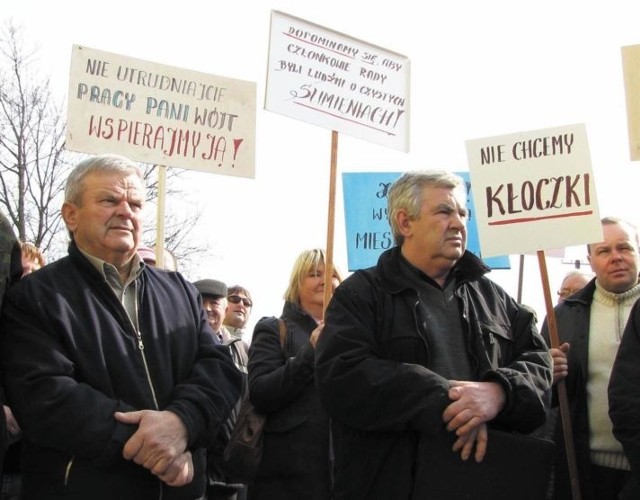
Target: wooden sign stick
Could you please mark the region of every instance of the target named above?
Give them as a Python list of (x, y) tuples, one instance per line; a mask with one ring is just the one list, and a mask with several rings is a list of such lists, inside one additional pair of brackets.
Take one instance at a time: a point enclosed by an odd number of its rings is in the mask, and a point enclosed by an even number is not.
[(165, 236), (164, 231), (165, 209), (166, 175), (167, 167), (163, 165), (157, 165), (158, 171), (157, 204), (157, 231), (155, 248), (156, 258), (156, 266), (161, 269), (164, 268), (164, 240)]
[[(566, 387), (565, 380), (561, 379), (556, 384), (558, 398), (567, 459), (568, 463), (570, 482), (573, 500), (580, 500), (581, 498), (579, 483), (579, 479), (575, 454)], [(559, 348), (559, 340), (553, 305), (551, 299), (548, 275), (544, 251), (537, 252), (542, 281), (547, 315), (546, 317), (551, 347), (555, 348)]]
[(327, 239), (325, 253), (326, 260), (325, 264), (324, 285), (324, 294), (323, 317), (332, 294), (333, 262), (334, 229), (335, 223), (335, 199), (338, 143), (338, 132), (334, 130), (332, 133), (331, 154), (330, 177), (329, 191), (328, 210)]

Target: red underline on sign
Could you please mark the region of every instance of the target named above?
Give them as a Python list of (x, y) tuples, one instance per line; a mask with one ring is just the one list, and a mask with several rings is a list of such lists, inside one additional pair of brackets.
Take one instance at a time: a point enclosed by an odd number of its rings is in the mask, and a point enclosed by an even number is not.
[(321, 109), (294, 101), (295, 104), (326, 114), (342, 120), (346, 121), (365, 127), (375, 130), (375, 131), (384, 133), (391, 136), (395, 136), (396, 134), (391, 132), (385, 131), (387, 130), (377, 128), (373, 126), (362, 123), (355, 120), (349, 119), (339, 115), (332, 113), (326, 111)]
[(578, 212), (563, 214), (546, 216), (522, 218), (491, 222), (487, 225), (491, 226), (512, 224), (527, 222), (532, 222), (542, 220), (564, 218), (578, 217), (585, 216), (593, 214), (593, 210)]

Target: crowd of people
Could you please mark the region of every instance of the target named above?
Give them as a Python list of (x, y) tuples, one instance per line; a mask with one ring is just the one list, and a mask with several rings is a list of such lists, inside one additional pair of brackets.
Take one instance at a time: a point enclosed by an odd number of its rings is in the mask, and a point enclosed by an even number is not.
[[(70, 236), (68, 256), (48, 264), (36, 246), (18, 242), (3, 246), (3, 290), (0, 335), (3, 471), (2, 500), (104, 499), (275, 500), (299, 499), (374, 500), (457, 498), (428, 493), (435, 481), (453, 481), (474, 490), (463, 464), (480, 464), (491, 455), (496, 431), (522, 436), (546, 434), (555, 444), (555, 457), (549, 464), (543, 500), (580, 498), (596, 500), (640, 499), (640, 283), (639, 231), (625, 219), (602, 218), (603, 240), (586, 245), (592, 273), (570, 272), (563, 280), (554, 314), (560, 344), (553, 345), (548, 317), (538, 332), (535, 314), (488, 277), (489, 268), (466, 248), (467, 197), (462, 179), (444, 170), (405, 172), (387, 192), (389, 221), (395, 245), (381, 254), (376, 266), (343, 277), (320, 248), (302, 250), (293, 264), (282, 310), (257, 321), (249, 343), (244, 340), (254, 301), (248, 289), (212, 277), (190, 282), (179, 272), (172, 254), (165, 252), (162, 269), (156, 265), (156, 248), (141, 243), (144, 184), (138, 165), (119, 155), (98, 155), (79, 162), (67, 179), (62, 216)], [(226, 472), (223, 451), (245, 397), (266, 417), (258, 476), (247, 485)], [(573, 451), (565, 446), (568, 436), (556, 409), (565, 395), (570, 409)], [(519, 485), (505, 479), (506, 498), (527, 498)], [(449, 462), (455, 456), (454, 478), (427, 464)], [(575, 453), (578, 478), (573, 478), (567, 453)], [(520, 450), (514, 449), (500, 460), (518, 461)]]

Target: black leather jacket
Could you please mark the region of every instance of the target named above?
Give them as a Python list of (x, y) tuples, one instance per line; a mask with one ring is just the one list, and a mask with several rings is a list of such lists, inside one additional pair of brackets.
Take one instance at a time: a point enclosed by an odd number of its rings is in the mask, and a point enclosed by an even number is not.
[[(336, 457), (334, 499), (409, 499), (413, 486), (413, 473), (420, 433), (434, 434), (442, 428), (442, 412), (451, 402), (448, 397), (449, 383), (444, 377), (430, 370), (430, 349), (423, 330), (429, 326), (418, 314), (419, 293), (409, 286), (400, 265), (400, 249), (396, 247), (382, 254), (376, 267), (356, 272), (340, 285), (333, 296), (326, 313), (326, 325), (316, 350), (316, 378), (322, 402), (331, 417)], [(457, 285), (455, 293), (462, 313), (462, 325), (467, 338), (467, 352), (478, 380), (499, 382), (505, 390), (507, 404), (494, 421), (494, 425), (529, 433), (544, 422), (551, 377), (551, 360), (544, 341), (536, 330), (534, 313), (518, 304), (498, 285), (484, 276), (489, 269), (471, 253), (466, 252), (453, 268)]]
[[(230, 357), (227, 346), (216, 345), (196, 289), (178, 273), (146, 268), (138, 278), (139, 336), (118, 299), (101, 275), (72, 243), (69, 255), (20, 280), (6, 295), (1, 322), (4, 381), (9, 403), (24, 432), (23, 476), (24, 498), (41, 500), (63, 496), (67, 499), (137, 499), (142, 498), (195, 499), (204, 491), (204, 449), (211, 441), (239, 396), (241, 377)], [(142, 409), (170, 410), (179, 416), (187, 428), (196, 473), (193, 484), (180, 488), (169, 488), (144, 468), (122, 457), (123, 445), (135, 430), (135, 426), (117, 423), (113, 412)]]

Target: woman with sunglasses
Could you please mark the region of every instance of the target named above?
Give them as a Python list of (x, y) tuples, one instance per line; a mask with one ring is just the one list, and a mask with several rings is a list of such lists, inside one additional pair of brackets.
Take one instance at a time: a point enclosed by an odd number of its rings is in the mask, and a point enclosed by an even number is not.
[[(249, 396), (256, 409), (267, 416), (263, 437), (263, 455), (257, 479), (248, 488), (248, 500), (300, 500), (329, 500), (331, 490), (329, 448), (329, 420), (321, 405), (315, 388), (314, 375), (314, 357), (315, 345), (324, 325), (323, 320), (325, 280), (325, 252), (321, 249), (303, 250), (294, 264), (284, 297), (285, 301), (281, 317), (283, 329), (276, 317), (264, 317), (256, 324), (249, 353)], [(330, 285), (332, 293), (342, 279), (334, 268)]]

